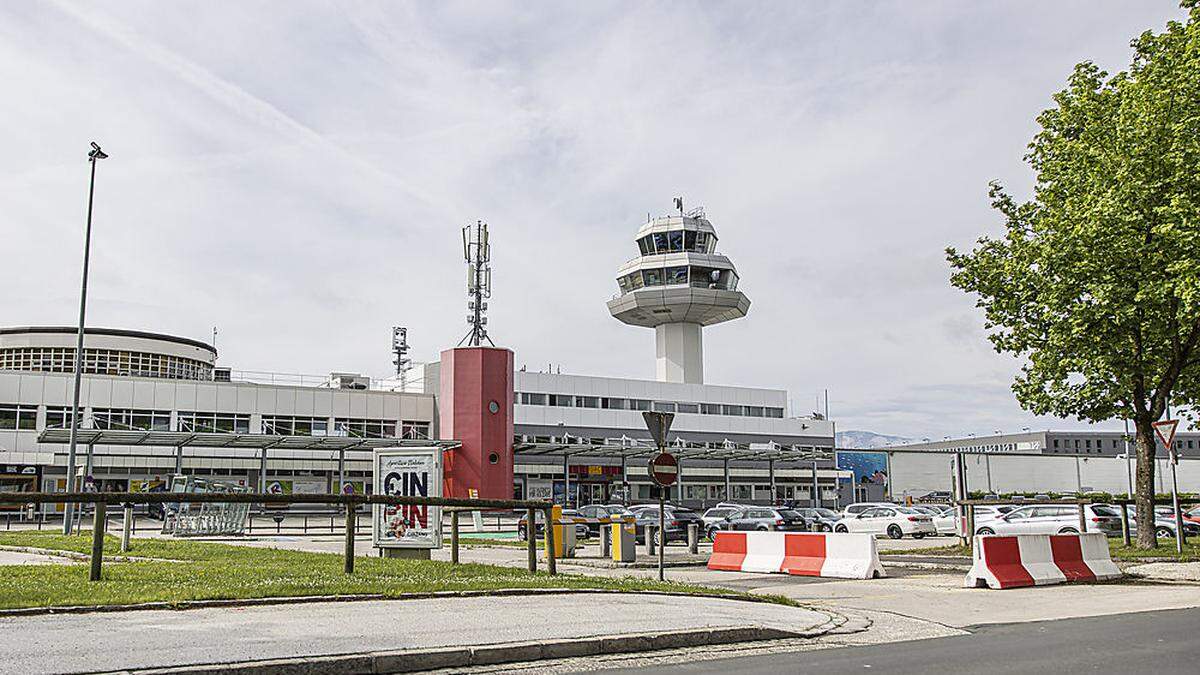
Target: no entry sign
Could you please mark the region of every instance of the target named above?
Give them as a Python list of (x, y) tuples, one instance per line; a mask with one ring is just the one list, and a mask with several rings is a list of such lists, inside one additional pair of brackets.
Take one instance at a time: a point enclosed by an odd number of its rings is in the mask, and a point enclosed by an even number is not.
[(666, 487), (674, 484), (678, 478), (678, 463), (676, 459), (673, 455), (664, 452), (657, 455), (650, 460), (649, 467), (650, 476), (654, 482), (661, 486)]

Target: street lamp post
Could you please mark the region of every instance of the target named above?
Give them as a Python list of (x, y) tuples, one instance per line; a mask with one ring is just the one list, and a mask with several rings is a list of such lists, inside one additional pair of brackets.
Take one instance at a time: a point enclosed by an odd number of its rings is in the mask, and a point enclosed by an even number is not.
[[(91, 165), (85, 235), (77, 341), (75, 354), (73, 400), (67, 462), (67, 492), (75, 491), (75, 469), (78, 427), (80, 423), (80, 412), (79, 407), (83, 358), (86, 305), (87, 287), (90, 253), (90, 245), (96, 165), (98, 161), (108, 157), (96, 142), (91, 142), (91, 149), (88, 154), (89, 161)], [(64, 510), (63, 534), (71, 534), (73, 523), (73, 504), (67, 503)]]

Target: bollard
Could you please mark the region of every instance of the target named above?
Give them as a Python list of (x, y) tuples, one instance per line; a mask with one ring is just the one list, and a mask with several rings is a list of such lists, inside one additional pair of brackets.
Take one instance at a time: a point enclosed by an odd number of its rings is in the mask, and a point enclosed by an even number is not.
[(93, 529), (92, 548), (89, 581), (100, 581), (103, 555), (104, 535), (104, 523), (106, 519), (106, 504), (102, 502), (96, 502), (93, 517)]
[(611, 545), (611, 528), (608, 523), (609, 519), (602, 519), (600, 526), (600, 557), (606, 559), (610, 557)]
[(645, 530), (645, 537), (647, 549), (647, 555), (652, 556), (656, 554), (656, 543), (657, 535), (654, 527), (650, 525), (646, 525)]
[(459, 511), (453, 509), (450, 513), (451, 539), (451, 564), (459, 564)]
[(688, 527), (688, 549), (690, 554), (698, 554), (699, 534), (699, 525), (696, 523), (690, 523)]
[(122, 553), (128, 552), (130, 548), (130, 542), (132, 525), (133, 511), (133, 503), (125, 503), (123, 506), (123, 523), (121, 545), (120, 549)]
[(1129, 523), (1128, 504), (1122, 502), (1121, 506), (1122, 529), (1123, 545), (1127, 547), (1131, 545), (1131, 537)]
[(347, 503), (346, 508), (344, 550), (345, 561), (344, 562), (344, 570), (345, 574), (352, 574), (354, 569), (354, 559), (356, 520), (355, 507), (353, 503)]
[[(555, 543), (555, 536), (553, 524), (553, 508), (547, 508), (545, 514), (545, 528), (544, 526), (547, 557), (547, 566), (549, 574), (556, 575)], [(536, 534), (536, 523), (533, 530)]]
[(527, 525), (526, 530), (528, 558), (528, 570), (531, 574), (535, 574), (537, 570), (537, 550), (536, 539), (535, 510), (531, 508), (527, 510), (526, 521)]

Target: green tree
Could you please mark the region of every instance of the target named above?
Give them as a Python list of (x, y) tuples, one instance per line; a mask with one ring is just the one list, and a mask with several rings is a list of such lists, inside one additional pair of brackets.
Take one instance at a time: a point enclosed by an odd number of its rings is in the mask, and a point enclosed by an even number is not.
[[(1200, 17), (1199, 0), (1185, 0), (1186, 21), (1169, 23), (1163, 33), (1146, 32), (1132, 41), (1134, 57), (1128, 70), (1110, 76), (1088, 61), (1076, 66), (1065, 88), (1054, 96), (1055, 105), (1037, 117), (1040, 127), (1025, 158), (1037, 176), (1031, 200), (1020, 203), (995, 182), (990, 191), (993, 207), (1005, 217), (1004, 237), (982, 237), (969, 254), (947, 249), (952, 285), (977, 296), (994, 349), (1021, 357), (1023, 365), (1012, 387), (1019, 403), (1030, 412), (1097, 422), (1116, 418), (1132, 420), (1136, 429), (1138, 511), (1153, 512), (1155, 441), (1152, 426), (1170, 406), (1194, 410), (1200, 395)], [(1156, 545), (1154, 527), (1140, 527), (1137, 544), (1145, 549)]]

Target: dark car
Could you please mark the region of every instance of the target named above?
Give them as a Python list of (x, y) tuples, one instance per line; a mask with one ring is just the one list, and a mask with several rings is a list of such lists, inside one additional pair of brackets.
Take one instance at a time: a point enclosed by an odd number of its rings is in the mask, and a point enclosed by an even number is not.
[(828, 532), (833, 532), (833, 527), (840, 518), (839, 514), (832, 510), (824, 508), (801, 508), (796, 510), (808, 520), (809, 531)]
[(750, 507), (730, 515), (726, 520), (728, 525), (722, 529), (730, 530), (753, 531), (807, 531), (808, 527), (804, 516), (796, 510), (767, 507)]
[[(675, 541), (687, 541), (689, 524), (695, 523), (702, 535), (704, 531), (704, 521), (698, 513), (689, 509), (668, 506), (664, 509), (665, 529), (665, 538), (668, 543)], [(637, 540), (644, 543), (646, 527), (657, 528), (659, 524), (659, 511), (656, 506), (652, 508), (640, 509), (636, 512), (636, 519), (635, 523)]]
[(592, 535), (599, 536), (602, 527), (611, 523), (611, 518), (615, 516), (631, 515), (624, 506), (612, 504), (606, 505), (593, 504), (580, 507), (577, 511), (578, 516), (587, 527)]
[[(585, 539), (589, 536), (590, 531), (588, 526), (575, 510), (565, 509), (563, 515), (563, 520), (574, 520), (577, 540)], [(542, 509), (535, 511), (535, 529), (537, 537), (542, 537), (544, 532), (544, 525), (545, 517)], [(523, 542), (527, 537), (527, 515), (523, 515), (518, 522), (518, 536)]]

